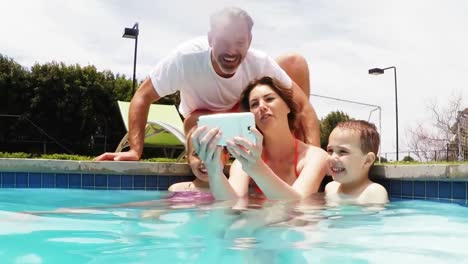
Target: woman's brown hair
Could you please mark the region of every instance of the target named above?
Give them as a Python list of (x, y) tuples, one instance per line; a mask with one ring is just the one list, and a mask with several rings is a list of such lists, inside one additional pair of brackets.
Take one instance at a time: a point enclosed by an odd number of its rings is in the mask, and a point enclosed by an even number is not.
[(250, 101), (249, 103), (250, 94), (255, 87), (259, 85), (266, 85), (270, 87), (274, 92), (280, 96), (280, 97), (286, 104), (290, 109), (290, 113), (288, 113), (288, 122), (290, 130), (294, 130), (296, 127), (296, 123), (298, 112), (298, 105), (294, 102), (293, 98), (292, 89), (284, 87), (279, 81), (270, 77), (266, 76), (250, 82), (243, 91), (240, 98), (240, 104), (241, 110), (246, 111), (250, 111)]

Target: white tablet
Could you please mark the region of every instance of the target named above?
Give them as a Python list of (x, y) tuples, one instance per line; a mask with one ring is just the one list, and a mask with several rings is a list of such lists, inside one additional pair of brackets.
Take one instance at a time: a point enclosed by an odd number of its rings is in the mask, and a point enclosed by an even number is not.
[(250, 130), (251, 127), (255, 127), (255, 122), (254, 115), (249, 112), (244, 112), (242, 113), (228, 113), (216, 114), (200, 116), (198, 120), (198, 126), (202, 126), (204, 125), (211, 128), (218, 127), (222, 132), (222, 136), (219, 142), (219, 145), (225, 146), (227, 140), (232, 140), (235, 136), (243, 137), (255, 143), (255, 137)]

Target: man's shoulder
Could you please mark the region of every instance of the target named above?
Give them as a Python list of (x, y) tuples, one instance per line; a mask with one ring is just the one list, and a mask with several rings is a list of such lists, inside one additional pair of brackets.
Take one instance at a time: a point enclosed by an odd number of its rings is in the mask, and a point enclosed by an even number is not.
[(182, 43), (178, 46), (175, 49), (175, 53), (181, 55), (194, 55), (203, 53), (208, 51), (209, 50), (209, 46), (208, 42), (207, 37), (199, 36), (186, 41)]
[(254, 60), (255, 61), (259, 59), (266, 60), (269, 56), (264, 52), (260, 50), (252, 48), (250, 48), (247, 53), (246, 59), (250, 60)]

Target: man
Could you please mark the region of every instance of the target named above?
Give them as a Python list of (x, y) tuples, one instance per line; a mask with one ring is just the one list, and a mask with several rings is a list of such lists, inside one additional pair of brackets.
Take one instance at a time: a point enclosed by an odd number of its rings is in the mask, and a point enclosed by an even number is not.
[(299, 104), (300, 114), (300, 120), (299, 129), (295, 133), (298, 138), (307, 143), (318, 146), (320, 141), (318, 120), (314, 110), (308, 101), (309, 89), (309, 76), (308, 67), (304, 58), (296, 54), (281, 56), (276, 62), (265, 54), (250, 48), (252, 33), (253, 19), (243, 10), (232, 6), (221, 10), (212, 15), (210, 22), (210, 30), (207, 43), (206, 38), (198, 38), (183, 44), (158, 64), (139, 88), (131, 101), (129, 113), (129, 134), (130, 150), (125, 152), (111, 153), (104, 153), (95, 160), (139, 160), (143, 152), (144, 138), (144, 132), (150, 104), (162, 97), (180, 90), (181, 102), (179, 110), (184, 117), (184, 128), (186, 136), (195, 125), (200, 115), (222, 112), (233, 112), (238, 111), (238, 103), (241, 92), (250, 81), (265, 76), (269, 76), (278, 80), (286, 86), (293, 88), (294, 100)]

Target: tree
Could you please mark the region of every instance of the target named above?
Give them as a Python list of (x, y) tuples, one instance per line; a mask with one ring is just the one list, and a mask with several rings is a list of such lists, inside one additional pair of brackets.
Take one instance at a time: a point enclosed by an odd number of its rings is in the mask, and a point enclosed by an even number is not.
[(0, 114), (2, 115), (0, 118), (0, 144), (4, 144), (11, 138), (17, 135), (16, 131), (21, 131), (22, 122), (17, 118), (7, 116), (10, 115), (21, 115), (29, 106), (29, 97), (31, 96), (31, 92), (29, 88), (30, 78), (29, 72), (19, 64), (12, 59), (0, 54), (0, 97), (2, 101), (0, 104)]
[(387, 163), (388, 161), (385, 157), (381, 157), (381, 156), (377, 158), (376, 161), (376, 162), (383, 163)]
[(421, 160), (427, 161), (438, 160), (454, 160), (456, 156), (455, 151), (449, 151), (451, 148), (456, 150), (457, 136), (457, 125), (456, 127), (457, 115), (461, 108), (462, 96), (458, 95), (450, 98), (446, 106), (442, 107), (438, 106), (437, 102), (432, 102), (427, 106), (428, 110), (432, 113), (431, 122), (429, 126), (419, 121), (414, 127), (409, 129), (410, 138), (408, 145), (411, 152)]
[(351, 118), (345, 113), (341, 111), (331, 111), (325, 118), (321, 119), (320, 126), (320, 140), (321, 148), (326, 149), (328, 142), (329, 135), (336, 126), (338, 123), (351, 120)]
[(414, 162), (415, 161), (412, 157), (408, 155), (409, 156), (405, 156), (402, 160), (404, 162)]

